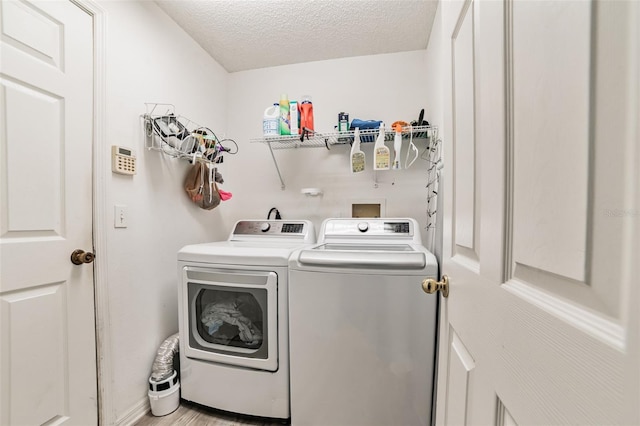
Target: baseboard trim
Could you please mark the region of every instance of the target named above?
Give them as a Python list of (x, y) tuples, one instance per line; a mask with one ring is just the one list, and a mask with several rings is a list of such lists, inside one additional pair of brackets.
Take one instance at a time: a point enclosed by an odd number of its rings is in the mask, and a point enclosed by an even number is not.
[(150, 412), (150, 405), (148, 397), (145, 397), (129, 409), (123, 417), (117, 420), (115, 424), (118, 426), (130, 426), (139, 420), (149, 412)]

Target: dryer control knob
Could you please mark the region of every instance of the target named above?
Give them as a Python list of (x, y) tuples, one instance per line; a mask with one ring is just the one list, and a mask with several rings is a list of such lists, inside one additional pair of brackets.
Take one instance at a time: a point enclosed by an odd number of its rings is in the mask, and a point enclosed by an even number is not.
[(262, 232), (266, 232), (270, 229), (271, 225), (267, 222), (268, 223), (263, 223), (261, 226), (261, 230)]
[(369, 226), (367, 222), (360, 222), (357, 226), (359, 231), (364, 232), (366, 232), (369, 228)]

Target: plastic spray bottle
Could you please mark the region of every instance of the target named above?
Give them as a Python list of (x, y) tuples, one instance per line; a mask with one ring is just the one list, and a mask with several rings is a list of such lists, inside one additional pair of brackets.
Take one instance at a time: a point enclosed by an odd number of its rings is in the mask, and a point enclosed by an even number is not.
[(381, 123), (379, 129), (379, 134), (377, 138), (376, 142), (374, 146), (374, 170), (388, 170), (390, 167), (390, 151), (388, 147), (386, 147), (384, 143), (385, 139), (385, 130), (384, 123)]
[(401, 169), (401, 161), (400, 157), (402, 144), (402, 124), (398, 123), (394, 123), (393, 127), (395, 131), (394, 140), (394, 157), (392, 167), (393, 170)]
[(356, 173), (361, 172), (365, 170), (365, 156), (364, 152), (360, 150), (360, 143), (359, 128), (355, 128), (354, 137), (354, 141), (351, 149), (351, 153), (350, 157), (351, 161), (351, 173)]

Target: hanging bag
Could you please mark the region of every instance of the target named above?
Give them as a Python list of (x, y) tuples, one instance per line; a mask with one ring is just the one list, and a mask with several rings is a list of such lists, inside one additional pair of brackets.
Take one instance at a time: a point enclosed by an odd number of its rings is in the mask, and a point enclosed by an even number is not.
[(186, 176), (184, 183), (185, 190), (192, 201), (202, 209), (211, 210), (218, 206), (221, 200), (212, 170), (208, 164), (198, 161), (190, 169)]

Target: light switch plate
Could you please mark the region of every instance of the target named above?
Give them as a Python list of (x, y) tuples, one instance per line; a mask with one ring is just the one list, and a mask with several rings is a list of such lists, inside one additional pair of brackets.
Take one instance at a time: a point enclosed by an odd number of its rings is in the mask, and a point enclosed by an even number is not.
[(126, 205), (114, 205), (114, 228), (127, 228), (127, 216)]

